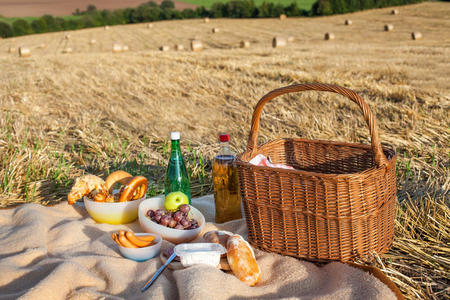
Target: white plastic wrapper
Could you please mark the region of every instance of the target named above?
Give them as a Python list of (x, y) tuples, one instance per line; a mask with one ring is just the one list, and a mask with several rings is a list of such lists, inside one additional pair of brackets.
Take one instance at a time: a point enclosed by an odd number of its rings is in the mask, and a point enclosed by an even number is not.
[(295, 169), (291, 166), (290, 166), (282, 164), (275, 164), (271, 162), (270, 158), (266, 158), (263, 154), (259, 154), (257, 155), (249, 161), (249, 163), (255, 165), (260, 166), (264, 166), (277, 168), (288, 169)]

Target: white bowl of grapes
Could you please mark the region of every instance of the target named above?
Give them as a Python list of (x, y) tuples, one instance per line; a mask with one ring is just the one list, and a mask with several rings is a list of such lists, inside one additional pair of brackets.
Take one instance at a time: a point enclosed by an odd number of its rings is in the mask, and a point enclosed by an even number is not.
[(139, 222), (142, 229), (146, 232), (159, 234), (164, 239), (175, 244), (186, 243), (195, 239), (201, 232), (205, 224), (205, 219), (202, 213), (194, 207), (188, 204), (182, 204), (175, 210), (168, 211), (164, 206), (165, 198), (163, 194), (155, 197), (143, 200), (139, 205), (138, 214)]

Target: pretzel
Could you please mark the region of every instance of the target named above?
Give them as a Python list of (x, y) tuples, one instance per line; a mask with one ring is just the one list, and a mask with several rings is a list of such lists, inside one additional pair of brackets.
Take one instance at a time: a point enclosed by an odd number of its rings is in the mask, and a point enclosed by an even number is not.
[(144, 196), (148, 186), (148, 181), (145, 177), (141, 176), (136, 176), (126, 185), (121, 194), (119, 200), (119, 202), (123, 202), (141, 198)]
[(89, 174), (81, 177), (77, 178), (68, 196), (68, 203), (71, 205), (75, 203), (79, 199), (85, 196), (89, 195), (95, 191), (95, 196), (100, 194), (97, 199), (99, 200), (104, 199), (104, 195), (103, 191), (105, 190), (105, 182), (100, 177), (93, 175)]
[(133, 176), (127, 172), (122, 170), (119, 170), (112, 173), (106, 178), (105, 182), (105, 186), (109, 194), (112, 194), (114, 185), (115, 183), (119, 182), (123, 185), (127, 185), (131, 180)]

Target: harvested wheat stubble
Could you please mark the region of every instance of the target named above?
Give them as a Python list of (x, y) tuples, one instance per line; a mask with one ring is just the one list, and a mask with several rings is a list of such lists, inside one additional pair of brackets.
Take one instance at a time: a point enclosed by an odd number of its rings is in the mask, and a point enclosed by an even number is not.
[(201, 41), (195, 39), (191, 41), (191, 50), (195, 52), (200, 51), (204, 50), (203, 49), (203, 46), (201, 42)]
[(292, 36), (290, 36), (287, 38), (287, 42), (291, 43), (295, 41), (295, 38)]
[(328, 31), (326, 34), (325, 32), (324, 39), (327, 40), (334, 40), (335, 38), (335, 37), (334, 33), (330, 33), (332, 32), (328, 33)]
[(169, 51), (170, 49), (170, 47), (166, 45), (162, 45), (159, 49), (161, 51), (166, 52), (164, 51)]
[(219, 28), (212, 28), (212, 33), (217, 33), (221, 30)]
[(349, 26), (352, 25), (352, 20), (348, 19), (345, 20), (345, 25)]
[(96, 40), (95, 39), (91, 39), (89, 43), (92, 45), (96, 43)]
[(122, 47), (121, 45), (116, 43), (116, 44), (113, 45), (112, 50), (113, 53), (118, 53), (122, 52)]
[(243, 48), (250, 48), (250, 41), (246, 40), (242, 40), (240, 43), (240, 47)]
[(8, 52), (10, 53), (14, 53), (18, 50), (14, 47), (9, 47)]
[(125, 52), (129, 50), (129, 47), (127, 45), (123, 45), (122, 48), (122, 52)]
[(422, 34), (419, 32), (413, 32), (412, 31), (411, 36), (413, 40), (417, 40), (422, 39)]
[(399, 14), (399, 10), (397, 9), (393, 9), (391, 12), (392, 15), (398, 15)]
[[(318, 81), (346, 85), (362, 94), (376, 114), (382, 141), (399, 150), (398, 183), (406, 188), (399, 190), (399, 203), (408, 192), (412, 198), (410, 214), (403, 204), (397, 213), (394, 246), (390, 252), (380, 257), (385, 266), (378, 265), (401, 289), (407, 299), (449, 299), (450, 228), (449, 179), (448, 132), (450, 83), (448, 79), (448, 48), (441, 38), (448, 35), (449, 2), (431, 1), (402, 7), (402, 16), (389, 15), (393, 7), (332, 16), (281, 21), (270, 19), (211, 19), (210, 24), (204, 24), (203, 19), (155, 22), (153, 29), (146, 29), (143, 24), (113, 26), (107, 33), (102, 27), (76, 31), (70, 41), (74, 40), (74, 55), (47, 55), (64, 48), (64, 44), (57, 48), (65, 33), (48, 33), (4, 39), (0, 44), (0, 178), (7, 178), (12, 190), (0, 183), (0, 207), (29, 202), (52, 204), (65, 201), (73, 180), (91, 168), (105, 176), (113, 165), (135, 168), (134, 157), (140, 162), (139, 153), (145, 154), (145, 166), (157, 165), (168, 153), (155, 149), (167, 143), (164, 138), (170, 134), (170, 127), (186, 130), (186, 138), (203, 155), (210, 158), (217, 151), (215, 131), (226, 130), (233, 134), (234, 146), (241, 152), (245, 150), (253, 107), (261, 96), (270, 90), (287, 85), (286, 81), (301, 82)], [(294, 95), (273, 103), (264, 113), (268, 118), (261, 118), (263, 141), (287, 137), (346, 141), (369, 143), (370, 139), (355, 106), (339, 96), (325, 94)], [(223, 31), (215, 36), (218, 45), (232, 45), (248, 38), (252, 48), (234, 51), (208, 50), (215, 45), (204, 44), (204, 52), (159, 53), (157, 46), (183, 43), (190, 52), (191, 37), (204, 42), (212, 27), (220, 27)], [(44, 41), (52, 51), (38, 56), (37, 50), (30, 48), (33, 58), (18, 58), (18, 46), (37, 45)], [(444, 190), (447, 204), (435, 205), (439, 199), (432, 195), (425, 205), (417, 206), (417, 195), (427, 193), (428, 189)], [(280, 49), (269, 49), (272, 37), (285, 33), (285, 37), (296, 34), (297, 42)], [(59, 184), (53, 180), (63, 169), (53, 155), (54, 151), (62, 154), (68, 170), (61, 174), (70, 180)], [(209, 169), (205, 169), (208, 175), (204, 184), (194, 183), (198, 196), (211, 192)], [(114, 42), (127, 43), (133, 53), (110, 53)], [(147, 175), (163, 188), (163, 170), (153, 173), (153, 168)], [(351, 19), (356, 21), (355, 28), (365, 23), (367, 30), (354, 30), (353, 26), (341, 28), (342, 20)], [(382, 33), (384, 24), (397, 22), (398, 17), (404, 26), (394, 24), (396, 32)], [(333, 41), (323, 41), (323, 34), (332, 30), (340, 38)], [(412, 40), (410, 35), (413, 30), (424, 32), (422, 40)], [(27, 181), (29, 165), (36, 175)], [(94, 37), (98, 44), (89, 48), (88, 41)], [(202, 170), (196, 162), (191, 162), (192, 169)], [(16, 47), (13, 55), (6, 52), (10, 46)], [(39, 140), (39, 149), (35, 150), (34, 137)], [(81, 73), (93, 80), (80, 80)], [(187, 81), (191, 91), (184, 96)], [(107, 97), (110, 105), (99, 105)], [(305, 35), (297, 34), (300, 24)], [(325, 71), (326, 65), (332, 65), (334, 70)], [(123, 152), (133, 154), (125, 160)], [(152, 37), (143, 41), (143, 33)], [(121, 141), (129, 141), (124, 150)], [(165, 113), (158, 109), (164, 103)], [(404, 170), (411, 165), (410, 175)], [(193, 127), (191, 118), (197, 116)], [(142, 135), (151, 139), (141, 141)], [(13, 157), (16, 148), (20, 153)], [(28, 117), (31, 111), (36, 117)]]
[(384, 31), (393, 31), (394, 27), (392, 24), (388, 24), (384, 25)]
[(72, 48), (68, 47), (62, 50), (63, 55), (64, 54), (69, 54), (73, 52)]
[(281, 14), (279, 18), (281, 20), (286, 20), (287, 18), (288, 17), (284, 14)]
[(204, 17), (204, 23), (209, 23), (210, 21), (210, 19), (206, 17), (205, 19)]
[(22, 57), (29, 57), (31, 54), (30, 49), (26, 47), (20, 47), (19, 50), (19, 56)]
[(275, 48), (285, 47), (287, 43), (285, 38), (278, 36), (277, 36), (273, 38), (272, 43), (272, 47)]
[(184, 46), (181, 44), (176, 44), (174, 47), (174, 48), (176, 51), (180, 51), (184, 50)]

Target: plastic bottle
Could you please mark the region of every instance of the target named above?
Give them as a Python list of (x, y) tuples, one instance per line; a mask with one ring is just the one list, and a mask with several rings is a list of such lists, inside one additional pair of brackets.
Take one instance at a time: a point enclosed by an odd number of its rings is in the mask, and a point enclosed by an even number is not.
[(215, 202), (216, 218), (215, 216), (216, 223), (221, 223), (242, 218), (239, 191), (239, 185), (237, 169), (235, 163), (235, 155), (229, 147), (229, 134), (221, 134), (219, 137), (221, 148), (214, 160), (213, 167), (214, 196)]
[(180, 132), (171, 132), (171, 154), (166, 173), (165, 178), (165, 193), (166, 197), (170, 192), (180, 191), (187, 195), (189, 199), (189, 203), (191, 203), (191, 196), (190, 183), (186, 168), (183, 159), (180, 146)]

